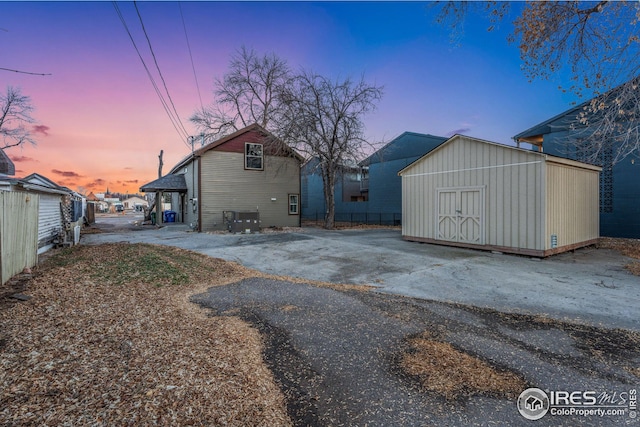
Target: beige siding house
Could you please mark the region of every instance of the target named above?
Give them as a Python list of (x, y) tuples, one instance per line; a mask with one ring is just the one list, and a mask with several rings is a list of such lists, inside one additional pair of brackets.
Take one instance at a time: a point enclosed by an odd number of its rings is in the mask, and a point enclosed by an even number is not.
[(142, 187), (141, 191), (172, 191), (172, 209), (176, 211), (176, 221), (189, 224), (198, 231), (231, 230), (234, 222), (245, 221), (245, 225), (232, 230), (237, 231), (259, 228), (294, 226), (300, 226), (300, 169), (303, 158), (259, 126), (254, 124), (216, 141), (204, 145), (176, 165), (167, 176), (157, 180), (162, 188), (150, 183)]
[(570, 160), (460, 135), (456, 135), (399, 172), (402, 179), (402, 233), (405, 240), (426, 242), (539, 256), (546, 256), (596, 243), (599, 233), (599, 172), (602, 168)]

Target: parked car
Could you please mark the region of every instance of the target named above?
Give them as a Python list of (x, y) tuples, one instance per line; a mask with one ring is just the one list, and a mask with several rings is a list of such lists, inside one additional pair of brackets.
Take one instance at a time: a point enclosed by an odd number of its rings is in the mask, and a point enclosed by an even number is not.
[(116, 212), (123, 212), (124, 210), (124, 206), (120, 204), (116, 205), (115, 208)]

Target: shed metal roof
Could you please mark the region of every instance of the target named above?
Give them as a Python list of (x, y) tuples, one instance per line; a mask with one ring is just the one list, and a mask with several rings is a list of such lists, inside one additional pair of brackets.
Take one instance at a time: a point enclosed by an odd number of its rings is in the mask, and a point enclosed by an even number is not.
[(528, 150), (508, 145), (498, 143), (469, 136), (456, 134), (434, 149), (427, 153), (398, 172), (398, 175), (401, 176), (408, 170), (427, 157), (431, 156), (451, 144), (455, 141), (462, 138), (478, 143), (493, 145), (504, 149), (525, 152), (530, 155), (539, 157), (546, 161), (562, 164), (569, 166), (596, 171), (600, 171), (603, 169), (599, 166), (593, 165), (557, 156), (551, 155), (546, 153)]

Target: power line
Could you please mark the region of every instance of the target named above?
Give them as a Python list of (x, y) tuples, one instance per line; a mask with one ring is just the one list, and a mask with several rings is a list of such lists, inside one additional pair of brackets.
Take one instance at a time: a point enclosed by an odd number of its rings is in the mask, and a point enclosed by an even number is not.
[(118, 6), (116, 1), (113, 1), (112, 3), (116, 12), (122, 23), (134, 47), (152, 85), (156, 93), (160, 100), (162, 105), (170, 120), (172, 125), (178, 134), (182, 142), (188, 146), (189, 144), (186, 140), (189, 136), (184, 129), (181, 131), (176, 123), (176, 120), (173, 116), (148, 67), (147, 66), (127, 25), (123, 15)]
[(186, 27), (180, 1), (178, 4), (182, 21), (184, 32), (189, 53), (190, 58), (196, 86), (200, 103), (202, 109), (204, 109), (200, 90), (196, 72), (193, 59), (192, 53)]
[(33, 75), (44, 76), (48, 76), (53, 74), (50, 73), (40, 73), (30, 72), (18, 70), (13, 69), (5, 68), (0, 67), (0, 70), (18, 73)]
[(134, 47), (152, 85), (156, 93), (160, 100), (162, 105), (170, 120), (172, 125), (180, 137), (181, 140), (184, 140), (184, 137), (177, 126), (175, 120), (170, 111), (161, 93), (142, 56), (123, 16), (116, 2), (115, 1), (112, 3)]
[(179, 124), (186, 137), (190, 136), (182, 123), (171, 96), (168, 89), (166, 82), (161, 71), (154, 51), (144, 24), (139, 10), (136, 1), (134, 0), (133, 4), (137, 13), (142, 29), (148, 44), (148, 46), (158, 73), (163, 84), (165, 91), (170, 102), (178, 124)]

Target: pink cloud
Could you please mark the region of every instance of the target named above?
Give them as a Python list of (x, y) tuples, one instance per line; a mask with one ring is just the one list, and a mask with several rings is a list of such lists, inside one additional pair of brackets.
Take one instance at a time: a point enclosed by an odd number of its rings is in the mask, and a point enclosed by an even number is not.
[(49, 134), (48, 132), (50, 129), (51, 128), (45, 125), (34, 125), (33, 128), (33, 132), (37, 134), (40, 134), (44, 136), (48, 136)]
[(72, 171), (62, 171), (55, 169), (54, 168), (51, 172), (58, 175), (65, 177), (71, 177), (78, 178), (82, 176), (77, 173)]
[(86, 184), (85, 185), (86, 188), (92, 189), (101, 188), (105, 186), (106, 182), (104, 179), (100, 179), (98, 178), (93, 181)]
[(30, 157), (24, 156), (11, 156), (11, 160), (15, 163), (23, 162), (36, 161), (35, 159)]

